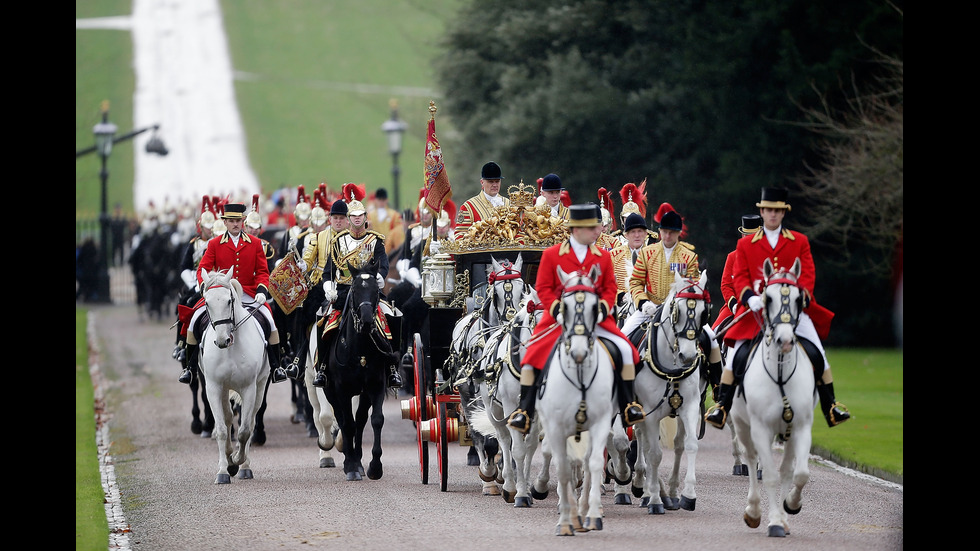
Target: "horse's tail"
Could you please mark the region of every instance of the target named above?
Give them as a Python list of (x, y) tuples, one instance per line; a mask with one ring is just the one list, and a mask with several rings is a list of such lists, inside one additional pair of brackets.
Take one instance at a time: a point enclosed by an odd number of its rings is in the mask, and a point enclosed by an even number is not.
[(467, 412), (467, 420), (469, 421), (471, 430), (481, 435), (497, 437), (496, 427), (492, 422), (484, 404), (481, 400), (474, 400)]
[(233, 408), (240, 408), (244, 402), (242, 397), (237, 391), (233, 390), (229, 390), (229, 400)]

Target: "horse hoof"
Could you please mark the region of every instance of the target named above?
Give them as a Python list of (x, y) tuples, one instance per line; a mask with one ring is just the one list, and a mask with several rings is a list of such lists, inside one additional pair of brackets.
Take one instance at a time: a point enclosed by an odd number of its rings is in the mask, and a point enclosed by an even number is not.
[(743, 519), (746, 525), (751, 528), (755, 528), (759, 527), (761, 520), (761, 516), (757, 518), (752, 518), (747, 514), (743, 515)]
[(799, 508), (798, 507), (794, 509), (790, 507), (786, 501), (784, 499), (783, 505), (784, 509), (787, 513), (791, 515), (795, 515), (799, 513), (801, 511), (802, 505), (801, 503)]
[[(744, 466), (746, 471), (747, 471), (747, 466), (743, 465), (734, 465), (733, 468), (732, 475), (735, 476), (739, 476), (743, 475), (743, 468)], [(747, 472), (744, 474), (747, 475)]]
[(632, 505), (631, 495), (624, 493), (616, 493), (614, 500), (614, 504), (619, 505)]
[(191, 423), (191, 432), (196, 435), (202, 434), (202, 428), (203, 426), (200, 420), (195, 419)]
[(486, 496), (498, 496), (502, 495), (500, 487), (496, 482), (485, 482), (482, 489), (482, 494)]
[(763, 480), (763, 474), (761, 469), (758, 469), (757, 472), (757, 480)]
[(330, 457), (326, 457), (320, 459), (319, 466), (321, 468), (332, 468), (336, 467), (334, 458)]
[(749, 476), (749, 469), (747, 465), (741, 465), (740, 473), (738, 473), (742, 476)]
[(216, 476), (215, 484), (230, 484), (231, 478), (229, 474), (221, 473)]
[(251, 438), (251, 442), (255, 445), (260, 446), (264, 445), (266, 442), (266, 435), (264, 430), (256, 430), (253, 434)]
[(647, 508), (648, 514), (655, 515), (661, 515), (665, 514), (665, 509), (663, 504), (657, 503), (659, 504), (650, 504)]
[(238, 473), (239, 469), (238, 465), (231, 464), (227, 466), (227, 471), (230, 476), (234, 476)]
[(367, 473), (367, 477), (371, 480), (378, 480), (382, 478), (384, 473), (382, 465), (380, 463), (376, 465), (372, 463), (369, 467)]
[(664, 500), (664, 505), (667, 510), (678, 510), (680, 507), (678, 498), (669, 497)]
[(643, 495), (643, 487), (631, 486), (631, 492), (633, 496), (637, 498), (641, 498)]
[(650, 504), (650, 497), (642, 497), (640, 505), (642, 506), (640, 507), (648, 507)]
[(538, 500), (543, 500), (547, 498), (549, 494), (549, 492), (547, 489), (543, 491), (539, 491), (533, 487), (531, 489), (531, 495), (533, 499)]
[(687, 498), (687, 497), (682, 495), (680, 499), (679, 504), (680, 508), (689, 511), (694, 511), (696, 506), (696, 498), (694, 499)]
[(533, 506), (532, 502), (530, 498), (525, 496), (517, 497), (512, 500), (515, 508), (529, 508)]
[(768, 537), (785, 537), (786, 533), (784, 527), (781, 525), (772, 525), (768, 527)]
[(352, 471), (354, 472), (350, 472), (346, 473), (346, 477), (347, 481), (358, 481), (362, 480), (362, 476), (360, 472), (358, 471)]
[(298, 424), (302, 421), (296, 416), (298, 415), (292, 414), (289, 419), (292, 425), (293, 424)]
[(200, 434), (201, 438), (211, 438), (212, 435), (211, 432), (212, 431), (202, 430)]
[(480, 461), (478, 453), (475, 448), (471, 446), (468, 451), (467, 456), (467, 466), (480, 466)]
[(506, 503), (516, 503), (516, 493), (505, 490), (502, 490), (501, 494), (504, 499)]
[(556, 536), (574, 536), (575, 532), (569, 523), (565, 525), (558, 525), (556, 532)]
[(241, 469), (238, 474), (237, 478), (242, 479), (253, 479), (253, 473), (251, 469)]
[(585, 519), (584, 529), (591, 531), (601, 531), (603, 528), (602, 517), (589, 517)]

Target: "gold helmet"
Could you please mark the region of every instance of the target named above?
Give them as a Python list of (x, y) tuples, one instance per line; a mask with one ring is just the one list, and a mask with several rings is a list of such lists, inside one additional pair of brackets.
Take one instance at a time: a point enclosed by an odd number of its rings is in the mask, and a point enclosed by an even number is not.
[(364, 186), (353, 183), (345, 183), (343, 187), (343, 195), (348, 207), (348, 216), (354, 216), (366, 214), (366, 209), (362, 201), (366, 195), (366, 190)]
[(621, 217), (624, 221), (631, 214), (638, 214), (645, 218), (647, 201), (646, 194), (646, 178), (638, 187), (635, 183), (626, 183), (620, 191), (621, 197), (623, 201), (623, 205)]

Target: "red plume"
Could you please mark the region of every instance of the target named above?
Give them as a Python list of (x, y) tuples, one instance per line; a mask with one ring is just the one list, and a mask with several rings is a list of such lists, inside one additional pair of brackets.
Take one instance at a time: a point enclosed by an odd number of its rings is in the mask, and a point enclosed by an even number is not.
[(320, 207), (322, 194), (320, 189), (319, 188), (314, 190), (314, 195), (313, 202), (311, 205), (312, 207), (319, 206)]
[(320, 190), (321, 197), (325, 198), (327, 194), (327, 186), (325, 182), (320, 182), (318, 186), (319, 192)]
[(303, 185), (298, 185), (297, 188), (297, 204), (301, 203), (306, 201), (305, 189)]
[(252, 199), (252, 207), (253, 211), (258, 212), (259, 212), (259, 201), (260, 195), (258, 194), (253, 194)]
[(646, 178), (638, 187), (635, 183), (626, 183), (620, 191), (620, 195), (624, 205), (631, 201), (637, 204), (640, 216), (646, 217), (646, 210), (647, 200), (645, 192), (646, 190)]
[(321, 207), (325, 211), (329, 213), (332, 203), (328, 198), (326, 187), (324, 186), (321, 190), (319, 202)]
[(560, 200), (561, 204), (565, 206), (566, 208), (571, 206), (572, 202), (570, 195), (567, 189), (563, 189), (565, 190), (561, 190), (560, 196)]
[(343, 192), (344, 200), (349, 203), (354, 200), (362, 201), (366, 195), (366, 189), (364, 185), (360, 185), (353, 183), (345, 183), (343, 187)]
[(537, 183), (537, 187), (538, 195), (542, 194), (541, 193), (541, 189), (543, 182), (543, 178), (538, 178), (536, 182)]
[[(671, 211), (678, 212), (669, 203), (665, 202), (660, 205), (659, 209), (654, 216), (654, 221), (659, 224), (663, 216), (666, 212)], [(685, 217), (681, 217), (682, 221), (682, 228), (681, 232), (679, 236), (682, 239), (686, 238), (688, 234), (687, 229), (686, 223), (683, 222), (684, 218)]]
[(210, 209), (210, 200), (209, 196), (203, 196), (201, 211), (201, 215), (202, 214), (209, 211)]

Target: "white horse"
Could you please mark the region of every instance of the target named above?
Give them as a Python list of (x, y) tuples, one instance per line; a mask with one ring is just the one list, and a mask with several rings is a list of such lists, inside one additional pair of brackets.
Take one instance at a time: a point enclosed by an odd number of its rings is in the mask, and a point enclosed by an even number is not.
[[(537, 410), (556, 467), (559, 516), (556, 535), (574, 535), (575, 531), (602, 530), (601, 488), (605, 447), (614, 415), (613, 399), (614, 367), (612, 359), (595, 334), (599, 313), (599, 297), (595, 291), (594, 282), (599, 274), (598, 266), (594, 266), (588, 275), (578, 273), (566, 274), (559, 266), (558, 274), (563, 286), (560, 301), (562, 335), (542, 378)], [(584, 471), (581, 496), (576, 500), (573, 461), (581, 460)], [(579, 443), (585, 431), (590, 432), (589, 445), (579, 451), (579, 457), (569, 457), (567, 443)]]
[[(200, 350), (200, 368), (205, 380), (208, 399), (215, 412), (216, 422), (213, 437), (218, 444), (219, 457), (216, 484), (228, 484), (232, 475), (246, 480), (253, 478), (248, 455), (256, 414), (263, 400), (263, 391), (270, 373), (266, 353), (266, 339), (259, 321), (246, 310), (242, 303), (242, 286), (227, 272), (210, 271), (203, 279), (202, 288), (209, 321), (202, 334)], [(233, 400), (241, 406), (237, 435), (238, 447), (234, 448), (231, 438), (234, 419)]]
[[(315, 369), (305, 369), (305, 384), (312, 408), (314, 425), (317, 431), (317, 443), (319, 450), (319, 468), (331, 468), (337, 465), (331, 451), (335, 446), (343, 441), (339, 438), (340, 428), (334, 415), (334, 411), (322, 388), (314, 386)], [(319, 327), (314, 324), (309, 335), (307, 351), (308, 355), (306, 366), (316, 366), (318, 340), (315, 333)]]
[[(449, 356), (444, 364), (459, 391), (462, 405), (468, 409), (480, 396), (484, 375), (479, 369), (481, 359), (485, 351), (487, 339), (498, 327), (514, 318), (531, 288), (521, 277), (522, 257), (519, 253), (514, 264), (507, 260), (499, 262), (491, 257), (492, 270), (488, 276), (488, 289), (485, 301), (480, 307), (462, 316), (453, 329)], [(498, 485), (503, 479), (494, 457), (500, 443), (486, 440), (494, 437), (492, 433), (484, 434), (476, 432), (473, 447), (477, 454), (479, 465), (478, 473), (483, 483), (483, 495), (500, 495), (501, 491)]]
[[(634, 486), (643, 488), (643, 500), (650, 514), (664, 514), (665, 509), (675, 510), (679, 508), (694, 511), (697, 504), (695, 466), (698, 449), (698, 431), (701, 420), (701, 398), (706, 385), (699, 372), (706, 364), (706, 356), (700, 343), (703, 326), (708, 322), (710, 300), (707, 287), (707, 272), (702, 272), (698, 280), (688, 279), (675, 272), (675, 280), (666, 299), (655, 315), (639, 348), (642, 362), (634, 383), (636, 393), (646, 412), (645, 420), (635, 427), (638, 434), (638, 456)], [(675, 416), (679, 421), (674, 439), (674, 461), (665, 492), (658, 475), (663, 453), (660, 442), (661, 419)], [(679, 489), (681, 457), (688, 459), (683, 489)]]
[[(534, 499), (544, 499), (548, 493), (550, 456), (546, 460), (537, 483), (530, 485), (532, 460), (539, 443), (540, 425), (536, 418), (526, 436), (507, 424), (507, 415), (519, 405), (521, 360), (535, 326), (543, 313), (543, 309), (538, 309), (539, 300), (532, 288), (521, 303), (513, 319), (501, 326), (487, 338), (485, 348), (478, 370), (486, 375), (480, 390), (480, 402), (471, 406), (473, 427), (482, 433), (494, 435), (499, 443), (502, 460), (503, 497), (507, 503), (514, 503), (517, 508), (531, 507)], [(483, 423), (485, 418), (489, 425)]]
[[(809, 453), (812, 439), (811, 432), (817, 398), (812, 362), (794, 333), (802, 310), (803, 290), (796, 285), (801, 269), (800, 259), (795, 261), (790, 271), (775, 272), (768, 258), (763, 265), (763, 339), (751, 350), (742, 383), (742, 396), (736, 395), (731, 414), (739, 441), (744, 448), (748, 465), (760, 464), (763, 484), (768, 496), (768, 536), (783, 537), (789, 533), (787, 514), (797, 514), (802, 506), (802, 491), (809, 478)], [(759, 477), (749, 475), (749, 489), (744, 516), (745, 523), (752, 528), (759, 527), (761, 519)], [(783, 441), (782, 461), (777, 465), (772, 450), (774, 438)]]

